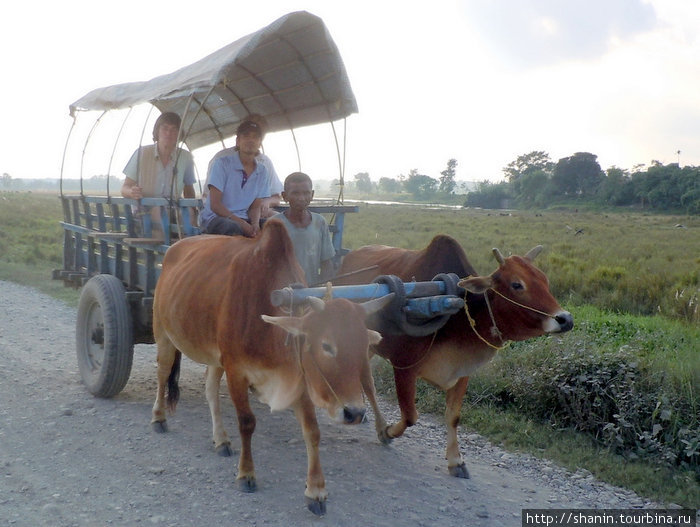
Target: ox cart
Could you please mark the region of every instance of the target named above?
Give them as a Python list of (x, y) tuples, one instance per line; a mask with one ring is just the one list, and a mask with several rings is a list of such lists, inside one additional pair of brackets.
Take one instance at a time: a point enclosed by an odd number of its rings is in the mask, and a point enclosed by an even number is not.
[[(358, 111), (342, 60), (322, 20), (303, 11), (286, 15), (261, 30), (236, 41), (189, 66), (145, 82), (127, 83), (93, 90), (69, 106), (73, 122), (67, 141), (62, 165), (60, 194), (63, 210), (63, 268), (54, 270), (52, 278), (63, 281), (66, 286), (82, 287), (76, 325), (76, 349), (81, 376), (89, 392), (107, 398), (120, 392), (129, 379), (135, 343), (153, 343), (152, 314), (154, 292), (166, 250), (179, 239), (200, 234), (195, 213), (202, 207), (202, 199), (175, 196), (132, 200), (114, 194), (109, 176), (126, 124), (134, 108), (143, 107), (178, 113), (182, 119), (179, 147), (191, 151), (221, 142), (232, 136), (243, 119), (253, 112), (266, 118), (269, 132), (293, 131), (304, 126), (327, 124), (331, 126), (338, 150), (340, 194), (332, 203), (313, 203), (310, 210), (328, 215), (333, 244), (339, 258), (346, 252), (342, 244), (345, 215), (359, 210), (356, 206), (343, 205), (342, 187), (344, 165), (334, 123)], [(359, 301), (394, 293), (395, 297), (380, 324), (386, 331), (416, 335), (433, 333), (450, 315), (464, 306), (457, 290), (457, 276), (444, 275), (422, 284), (405, 284), (393, 276), (381, 277), (372, 284), (334, 288), (333, 296)], [(108, 161), (104, 192), (88, 193), (84, 187), (86, 155), (106, 113), (126, 112), (109, 155), (99, 154)], [(272, 293), (274, 306), (300, 304), (309, 296), (325, 296), (325, 288), (292, 287)], [(97, 115), (84, 142), (79, 145), (78, 173), (70, 172), (69, 152), (77, 150), (71, 135), (78, 119)], [(78, 176), (80, 183), (80, 193), (63, 192), (67, 181)], [(141, 129), (141, 144), (147, 123)]]

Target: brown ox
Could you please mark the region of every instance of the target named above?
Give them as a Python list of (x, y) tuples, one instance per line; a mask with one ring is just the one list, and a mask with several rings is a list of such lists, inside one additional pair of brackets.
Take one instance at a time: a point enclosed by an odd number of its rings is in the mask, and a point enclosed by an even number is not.
[[(469, 315), (463, 310), (449, 318), (446, 324), (435, 335), (423, 337), (385, 335), (375, 351), (393, 364), (401, 420), (388, 427), (374, 407), (378, 436), (384, 443), (400, 435), (417, 421), (418, 415), (415, 404), (417, 378), (423, 378), (446, 391), (447, 460), (450, 474), (457, 477), (470, 477), (459, 451), (457, 433), (463, 397), (466, 393), (469, 375), (493, 358), (497, 350), (508, 340), (518, 341), (548, 333), (565, 332), (573, 327), (572, 315), (561, 308), (549, 291), (547, 277), (531, 263), (542, 248), (537, 247), (524, 256), (503, 257), (498, 250), (493, 250), (500, 267), (489, 276), (478, 276), (459, 244), (449, 236), (437, 235), (425, 249), (416, 251), (377, 245), (364, 247), (350, 253), (344, 259), (339, 275), (360, 271), (334, 281), (337, 285), (367, 283), (378, 275), (393, 274), (404, 280), (428, 281), (440, 273), (453, 273), (465, 278), (458, 284), (468, 291), (466, 301)], [(468, 315), (476, 322), (473, 330)]]
[[(237, 484), (240, 490), (251, 492), (257, 488), (250, 441), (257, 423), (248, 399), (249, 388), (274, 410), (293, 408), (302, 428), (308, 456), (308, 469), (305, 494), (308, 508), (316, 514), (324, 514), (327, 494), (318, 451), (320, 436), (314, 405), (328, 410), (331, 415), (341, 414), (346, 422), (359, 422), (363, 416), (363, 388), (371, 397), (374, 389), (368, 358), (368, 346), (381, 340), (379, 333), (366, 329), (364, 318), (370, 309), (339, 298), (325, 302), (316, 298), (311, 303), (317, 307), (301, 317), (267, 315), (278, 313), (270, 302), (270, 292), (303, 280), (303, 272), (296, 261), (290, 240), (282, 223), (270, 220), (258, 240), (243, 237), (199, 236), (185, 239), (173, 245), (167, 252), (156, 288), (153, 316), (154, 335), (157, 342), (158, 386), (152, 421), (155, 431), (166, 431), (165, 392), (168, 384), (168, 406), (174, 411), (178, 395), (177, 382), (181, 352), (197, 362), (207, 365), (205, 393), (211, 411), (215, 448), (223, 455), (230, 455), (230, 443), (222, 422), (218, 394), (222, 374), (226, 373), (229, 392), (236, 409), (241, 440)], [(288, 339), (287, 332), (296, 337)]]

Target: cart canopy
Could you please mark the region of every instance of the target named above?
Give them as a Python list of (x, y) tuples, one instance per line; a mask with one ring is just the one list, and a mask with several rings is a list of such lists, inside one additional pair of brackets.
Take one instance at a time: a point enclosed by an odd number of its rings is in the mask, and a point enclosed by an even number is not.
[(122, 109), (149, 102), (160, 110), (177, 112), (183, 119), (184, 141), (191, 150), (222, 140), (233, 135), (241, 121), (251, 112), (265, 116), (269, 125), (268, 131), (288, 130), (310, 125), (338, 120), (357, 112), (357, 105), (342, 59), (323, 21), (310, 13), (300, 11), (285, 15), (269, 25), (222, 48), (197, 62), (171, 73), (143, 82), (126, 83), (93, 90), (69, 106), (72, 117), (79, 111)]

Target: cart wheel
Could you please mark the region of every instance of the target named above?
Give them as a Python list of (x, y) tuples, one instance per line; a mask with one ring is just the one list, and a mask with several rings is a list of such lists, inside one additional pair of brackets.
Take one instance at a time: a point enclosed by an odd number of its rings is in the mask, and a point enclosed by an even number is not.
[(120, 280), (112, 275), (101, 274), (93, 277), (85, 285), (81, 293), (77, 315), (76, 334), (76, 348), (79, 368), (83, 382), (92, 394), (99, 397), (111, 397), (119, 393), (127, 383), (131, 371), (133, 355), (133, 346), (131, 314), (126, 298), (124, 286)]

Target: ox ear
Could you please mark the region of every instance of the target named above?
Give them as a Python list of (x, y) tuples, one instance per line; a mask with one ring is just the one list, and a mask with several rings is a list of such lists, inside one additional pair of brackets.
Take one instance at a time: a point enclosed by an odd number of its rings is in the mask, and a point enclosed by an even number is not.
[(364, 310), (367, 316), (371, 315), (381, 310), (393, 300), (395, 296), (395, 293), (390, 293), (388, 295), (362, 303), (361, 306)]
[(470, 277), (460, 280), (458, 286), (463, 288), (470, 292), (477, 294), (482, 294), (486, 292), (489, 288), (493, 287), (493, 280), (489, 275), (484, 277)]
[(379, 344), (382, 339), (382, 337), (380, 333), (376, 331), (368, 329), (367, 331), (369, 339), (369, 344), (371, 345), (375, 345)]
[(264, 315), (264, 314), (260, 317), (266, 322), (275, 325), (284, 329), (293, 336), (301, 336), (305, 334), (302, 328), (303, 319), (299, 317), (278, 316), (280, 317)]
[(530, 261), (531, 262), (536, 258), (543, 249), (543, 245), (537, 245), (529, 251), (528, 252), (524, 257), (526, 259)]

